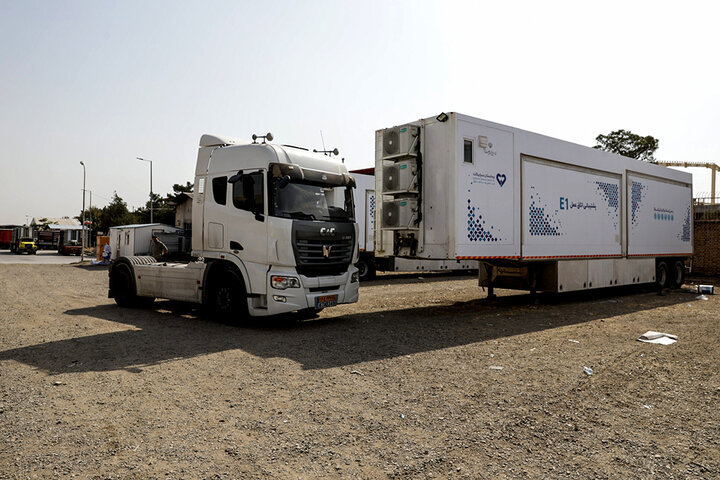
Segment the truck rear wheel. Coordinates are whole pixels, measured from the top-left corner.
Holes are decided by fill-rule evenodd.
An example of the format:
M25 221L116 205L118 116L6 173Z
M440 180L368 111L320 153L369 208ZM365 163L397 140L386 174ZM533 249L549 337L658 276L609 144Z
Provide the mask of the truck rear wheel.
M247 305L247 298L245 288L243 282L237 274L231 270L224 270L218 274L212 282L208 293L207 304L209 312L213 318L225 323L240 324L246 322L249 316Z
M110 285L116 304L122 307L135 307L148 305L154 302L154 298L150 297L139 297L136 293L136 287L133 278L133 274L130 267L124 263L120 263L113 266L110 276Z
M685 277L685 265L683 261L679 260L674 262L672 273L672 288L681 288L684 283Z

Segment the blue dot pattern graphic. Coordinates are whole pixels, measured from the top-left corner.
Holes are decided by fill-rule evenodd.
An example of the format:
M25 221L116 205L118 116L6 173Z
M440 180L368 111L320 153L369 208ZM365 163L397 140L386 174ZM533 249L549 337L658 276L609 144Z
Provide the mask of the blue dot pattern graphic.
M617 228L619 221L619 187L617 184L599 181L594 181L595 184L598 191L607 203L611 210L608 211L608 217L613 218L613 227Z
M469 241L480 242L498 242L500 239L492 234L489 230L486 230L485 223L475 206L472 206L470 198L467 201L467 233ZM494 230L494 226L490 226L490 230Z
M560 231L560 223L552 218L546 211L547 205L540 205L541 200L538 194L535 192L530 195L529 216L529 225L530 235L535 236L559 236L563 235ZM531 186L531 190L534 190L534 186ZM557 215L557 210L555 212Z
M680 239L685 242L690 242L691 238L691 208L692 207L688 206L686 212L685 220L684 220L682 228L682 234L680 235Z
M374 220L375 214L375 195L370 195L369 204L369 217Z
M645 197L645 191L646 187L641 183L634 180L631 185L631 224L635 227L638 223L637 211L643 198Z
M656 212L654 214L654 218L655 220L666 221L674 221L674 215L669 213L661 212L660 213Z

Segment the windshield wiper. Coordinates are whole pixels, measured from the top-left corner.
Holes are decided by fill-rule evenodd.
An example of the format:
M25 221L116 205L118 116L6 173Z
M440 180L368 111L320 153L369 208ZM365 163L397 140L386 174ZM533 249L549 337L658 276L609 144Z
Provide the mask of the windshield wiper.
M315 216L314 215L299 211L296 211L292 212L285 212L285 215L287 215L292 218L311 220L315 220Z

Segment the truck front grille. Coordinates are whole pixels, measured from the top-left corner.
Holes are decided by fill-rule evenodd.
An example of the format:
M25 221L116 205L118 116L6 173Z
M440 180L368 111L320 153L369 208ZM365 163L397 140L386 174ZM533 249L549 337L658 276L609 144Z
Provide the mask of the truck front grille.
M329 262L336 262L349 261L352 255L352 249L353 243L352 238L343 240L326 240L320 241L298 240L297 247L299 260L307 264L325 264Z
M337 275L346 272L353 256L353 249L355 245L354 225L349 223L337 223L302 221L295 221L293 227L293 244L298 273L306 276ZM320 235L320 228L328 229L333 228L334 236Z

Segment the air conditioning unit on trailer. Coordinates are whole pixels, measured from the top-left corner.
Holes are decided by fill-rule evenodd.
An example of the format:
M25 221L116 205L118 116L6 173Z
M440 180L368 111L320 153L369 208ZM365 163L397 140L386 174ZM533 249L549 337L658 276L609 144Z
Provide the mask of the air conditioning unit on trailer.
M410 125L404 125L383 130L383 159L407 156L417 156L419 137L419 131L418 127Z
M415 221L417 217L417 199L407 198L402 198L389 201L383 202L382 213L382 228L389 229L417 229Z
M415 159L410 159L383 166L383 194L409 193L418 193L417 163Z

